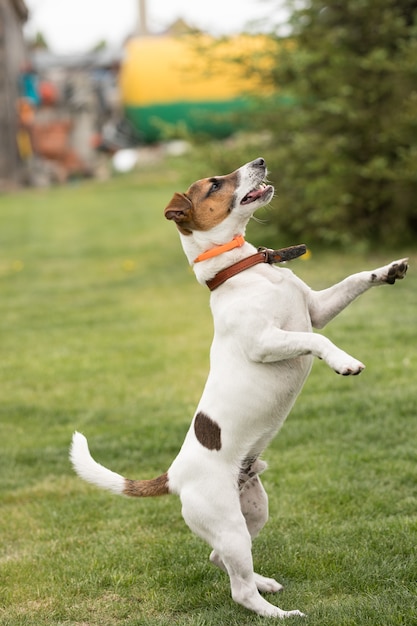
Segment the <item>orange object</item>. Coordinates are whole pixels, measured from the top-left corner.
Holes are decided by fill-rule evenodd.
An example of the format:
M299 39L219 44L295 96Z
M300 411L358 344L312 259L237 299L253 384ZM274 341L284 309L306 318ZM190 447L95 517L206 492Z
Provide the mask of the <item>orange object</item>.
M57 89L54 84L48 81L42 81L39 85L39 94L42 104L49 105L53 105L57 103L58 99L58 93Z
M25 126L31 125L34 120L35 114L34 106L28 99L24 98L19 98L17 104L18 113L20 122Z
M230 241L224 244L215 247L201 254L194 259L194 263L195 263L212 258L232 249L242 246L245 242L243 235L237 235Z

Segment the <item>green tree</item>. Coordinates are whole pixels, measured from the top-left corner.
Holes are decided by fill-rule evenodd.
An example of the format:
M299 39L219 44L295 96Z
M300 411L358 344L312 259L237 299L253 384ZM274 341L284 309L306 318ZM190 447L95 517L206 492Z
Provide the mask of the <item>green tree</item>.
M411 239L417 235L417 37L416 16L417 2L409 0L312 0L296 10L292 1L292 37L285 43L277 38L276 62L270 66L268 80L280 91L289 92L293 103L284 110L280 107L269 107L269 119L273 132L276 151L272 166L279 173L281 196L278 223L294 235L315 236L330 242L350 244L354 239L395 243Z
M47 41L43 33L39 31L35 34L35 35L32 40L28 42L29 46L33 49L37 49L48 50L49 46Z
M251 84L255 78L274 92L272 97L260 101L257 114L250 115L260 128L265 127L271 131L270 149L265 151L274 180L278 182L278 208L274 218L279 228L295 238L316 239L329 243L350 245L357 240L395 244L415 239L417 232L417 32L416 17L417 1L412 0L287 0L291 15L289 36L285 39L273 33L264 58L242 57L239 61Z

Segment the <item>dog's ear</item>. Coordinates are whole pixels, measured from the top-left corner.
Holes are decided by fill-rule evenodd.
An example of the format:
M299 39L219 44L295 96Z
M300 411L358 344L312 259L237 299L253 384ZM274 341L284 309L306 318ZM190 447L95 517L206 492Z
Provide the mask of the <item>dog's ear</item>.
M190 214L193 207L192 201L190 199L186 194L176 192L169 203L164 212L166 219L173 220L176 224L180 224L190 219Z

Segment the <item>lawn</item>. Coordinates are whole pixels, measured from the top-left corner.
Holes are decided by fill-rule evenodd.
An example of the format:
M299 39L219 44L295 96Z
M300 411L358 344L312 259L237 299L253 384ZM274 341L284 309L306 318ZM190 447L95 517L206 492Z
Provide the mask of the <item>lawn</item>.
M226 576L208 564L209 548L189 532L182 520L176 497L142 501L118 498L89 486L75 476L68 462L68 447L74 428L87 435L93 453L100 462L131 478L150 478L166 470L181 444L205 381L212 330L207 291L197 284L187 265L174 226L164 220L162 211L176 188L173 176L162 183L146 172L143 176L0 197L1 367L0 440L0 624L7 626L89 626L248 625L269 623L232 603ZM325 329L325 334L368 366L360 377L340 378L319 361L284 428L265 454L270 466L263 479L270 497L270 521L254 544L254 563L261 574L276 576L285 586L283 594L270 600L283 608L304 610L308 626L409 626L417 624L417 353L417 250L335 254L313 247L311 260L295 260L291 267L314 288L322 288L358 269L373 268L407 253L412 261L408 278L398 284L371 290ZM256 243L262 243L262 227L251 230ZM277 247L299 242L276 241Z

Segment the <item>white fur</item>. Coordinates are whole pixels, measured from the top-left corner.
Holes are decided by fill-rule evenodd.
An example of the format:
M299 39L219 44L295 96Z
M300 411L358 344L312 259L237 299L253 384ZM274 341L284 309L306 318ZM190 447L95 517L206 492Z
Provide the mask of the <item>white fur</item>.
M87 439L80 432L75 432L73 436L72 443L70 450L70 458L74 468L78 475L85 480L99 487L110 491L116 494L122 494L125 482L124 478L118 474L106 468L97 462L91 457L88 446Z
M298 611L283 611L261 596L258 591L277 592L283 587L273 579L254 573L251 549L252 541L268 519L268 499L259 477L265 466L259 457L281 426L292 407L310 371L314 357L319 357L333 370L344 375L361 373L365 365L323 336L312 332L313 327L322 327L358 296L372 286L386 282L390 273L401 279L406 271L406 259L372 271L358 273L323 291L313 291L287 268L259 264L231 278L212 293L210 300L214 323L214 336L210 356L210 372L196 412L205 414L219 427L221 434L221 449L210 449L199 440L192 423L181 449L168 471L169 489L181 497L183 518L191 529L213 548L209 560L229 574L233 600L260 615L279 618L303 614ZM261 198L249 204L241 204L242 199L263 180L267 170L259 159L240 168L237 172L234 206L226 218L214 228L179 235L190 265L199 254L244 232L248 221L255 210L271 199L273 188ZM76 433L72 450L72 458L77 472L87 480L120 494L123 487L121 477L95 463L90 457L85 439ZM252 244L246 243L241 247L194 265L195 277L203 284L222 269L256 251Z

